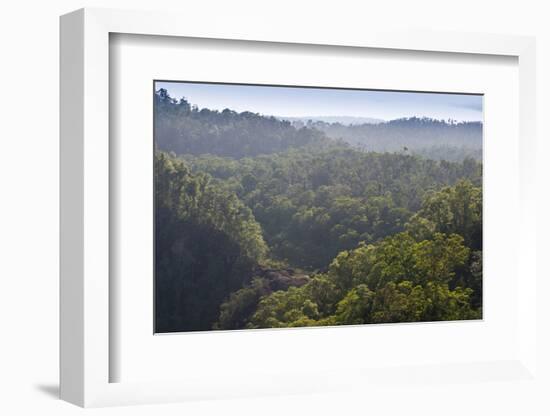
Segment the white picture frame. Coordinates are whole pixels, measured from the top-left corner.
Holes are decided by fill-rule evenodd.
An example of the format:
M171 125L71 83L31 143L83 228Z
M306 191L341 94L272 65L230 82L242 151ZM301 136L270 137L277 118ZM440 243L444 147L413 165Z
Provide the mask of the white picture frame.
M520 381L537 377L536 348L536 307L535 232L536 228L534 176L535 172L535 42L533 38L503 35L380 31L328 34L320 27L303 28L291 26L282 31L276 23L259 25L243 21L238 27L222 19L211 25L175 14L95 9L83 9L61 17L61 253L60 358L61 398L82 407L179 401L201 398L238 397L271 394L333 391L375 384L382 379L386 383L403 375L394 369L382 368L365 373L349 369L331 370L330 376L321 381L318 374L281 374L259 382L234 382L221 374L218 381L207 377L176 381L138 383L110 382L109 365L115 358L110 349L110 261L109 256L110 190L109 120L109 35L115 33L163 36L255 41L342 47L375 48L462 54L504 55L517 58L519 67L519 137L520 191L519 238L517 246L518 266L523 272L517 295L519 343L517 356L505 361L464 364L442 363L438 366L419 366L414 376L427 380L442 372L452 377L475 383L481 380L474 375L486 371L505 374L507 378Z

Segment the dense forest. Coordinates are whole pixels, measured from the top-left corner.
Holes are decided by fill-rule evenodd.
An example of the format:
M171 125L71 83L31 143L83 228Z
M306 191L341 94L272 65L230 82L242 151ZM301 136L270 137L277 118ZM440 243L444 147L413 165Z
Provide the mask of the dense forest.
M338 122L330 123L318 120L298 121L292 122L297 128L306 127L323 132L329 137L342 140L363 150L381 152L389 152L402 151L420 155L432 159L443 159L451 161L460 161L467 157L482 160L482 124L478 122L456 122L452 120L436 120L429 118L410 117L383 122L346 125Z
M282 121L272 117L265 117L249 112L237 113L228 109L220 112L197 108L192 106L184 98L174 102L165 90L161 90L157 95L155 111L155 140L159 149L174 152L179 155L190 154L194 155L207 154L213 154L226 157L239 158L283 151L291 147L305 147L312 144L316 147L331 145L332 141L321 132L310 128L294 128L289 121Z
M482 292L482 165L474 157L432 158L399 149L372 151L330 134L318 126L301 125L253 113L200 109L183 99L175 100L162 88L155 95L155 323L157 332L186 331L473 319L481 318ZM448 144L469 142L471 136L454 133L443 145L432 137L424 141L442 149ZM410 119L395 122L400 135L407 136L406 125L432 122ZM440 129L450 128L451 123L441 122Z

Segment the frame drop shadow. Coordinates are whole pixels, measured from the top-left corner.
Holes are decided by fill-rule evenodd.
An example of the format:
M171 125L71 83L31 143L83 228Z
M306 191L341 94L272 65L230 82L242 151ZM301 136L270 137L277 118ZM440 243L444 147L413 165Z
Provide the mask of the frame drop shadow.
M60 392L59 385L57 384L37 384L39 385L35 385L35 389L47 396L54 399L59 399Z

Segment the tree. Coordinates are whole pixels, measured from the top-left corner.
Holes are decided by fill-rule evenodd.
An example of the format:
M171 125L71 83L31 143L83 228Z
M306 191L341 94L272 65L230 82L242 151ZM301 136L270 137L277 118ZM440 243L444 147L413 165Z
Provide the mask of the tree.
M369 321L372 313L374 294L365 284L360 284L349 291L338 303L336 313L334 319L334 324L362 324Z
M310 282L302 287L276 292L261 296L247 326L255 328L405 322L468 319L480 318L481 311L478 307L472 306L471 297L474 291L470 288L457 287L450 289L449 283L455 275L455 270L465 265L469 256L469 249L463 245L463 238L457 235L436 234L433 240L425 240L418 242L407 233L400 233L373 245L360 244L357 249L340 253L331 264L328 273L315 276Z
M210 176L192 174L185 163L163 153L157 153L155 160L155 266L156 328L161 332L211 329L219 314L219 306L225 298L251 280L255 266L264 259L267 253L267 247L261 234L261 228L254 219L250 210L240 202L236 196L221 189L211 182Z
M264 279L258 278L254 278L252 282L236 292L231 293L228 300L221 305L220 310L220 315L218 320L214 327L216 329L234 329L245 328L252 315L255 311L261 297L271 292L268 282Z
M417 238L426 238L435 233L460 234L464 239L466 244L476 250L482 250L482 195L481 188L474 186L470 181L460 180L453 186L445 187L439 191L430 193L424 201L421 208L411 219L407 227Z
M155 93L155 283L156 331L174 331L328 325L480 318L482 299L482 214L481 163L463 155L478 152L477 141L481 124L413 118L393 121L374 126L346 126L313 122L297 124L249 112L219 111L196 107L184 98L175 101L163 88ZM340 131L348 143L333 138ZM395 149L385 148L390 138ZM434 159L418 156L432 154ZM442 135L449 139L442 145Z

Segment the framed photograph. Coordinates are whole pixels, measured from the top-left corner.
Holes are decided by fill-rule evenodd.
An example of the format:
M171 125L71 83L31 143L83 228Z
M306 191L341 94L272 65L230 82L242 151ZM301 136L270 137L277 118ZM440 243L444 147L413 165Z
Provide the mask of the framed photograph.
M536 383L536 273L533 262L536 224L533 194L535 115L534 39L524 37L476 34L371 32L327 36L320 26L306 33L292 25L283 32L274 25L243 25L237 34L229 23L208 26L172 14L83 9L61 17L61 398L84 407L270 395L383 389L382 384L444 383L459 380L470 384L507 381Z
M479 94L457 94L288 86L154 81L154 234L155 333L221 330L290 328L390 323L471 320L482 319L482 144L483 96Z

